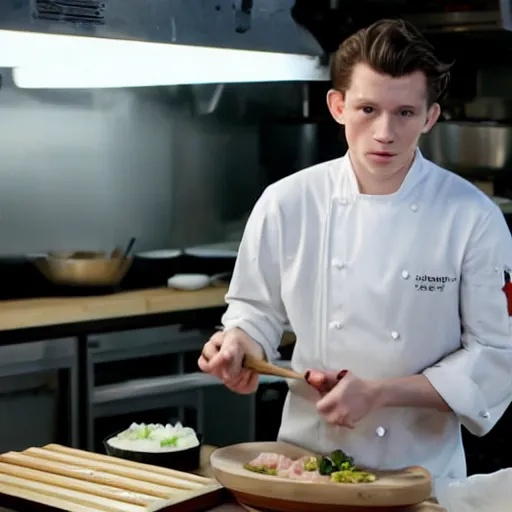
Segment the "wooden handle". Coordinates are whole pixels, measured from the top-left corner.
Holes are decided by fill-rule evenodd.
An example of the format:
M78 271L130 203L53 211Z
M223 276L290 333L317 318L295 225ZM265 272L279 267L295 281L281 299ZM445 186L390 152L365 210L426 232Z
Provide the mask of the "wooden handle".
M268 375L281 377L302 380L305 378L304 375L289 369L279 367L268 362L260 359L255 358L251 356L245 355L243 364L245 368L253 370L260 374L264 375Z

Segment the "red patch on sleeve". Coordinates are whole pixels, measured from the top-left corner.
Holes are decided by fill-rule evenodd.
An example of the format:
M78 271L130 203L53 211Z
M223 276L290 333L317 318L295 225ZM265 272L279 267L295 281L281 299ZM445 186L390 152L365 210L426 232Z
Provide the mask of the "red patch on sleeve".
M507 299L507 303L508 311L509 316L512 316L512 283L509 281L510 282L506 282L502 289L504 292Z

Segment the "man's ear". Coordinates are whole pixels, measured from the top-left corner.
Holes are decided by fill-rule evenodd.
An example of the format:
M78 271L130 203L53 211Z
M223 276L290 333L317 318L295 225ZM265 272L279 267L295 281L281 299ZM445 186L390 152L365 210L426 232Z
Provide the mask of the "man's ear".
M435 124L439 117L441 112L441 108L438 103L434 103L429 107L427 114L427 119L422 131L423 134L428 133Z
M338 123L343 125L345 123L344 116L344 97L343 93L339 91L334 89L330 89L327 94L327 104L330 112L334 120Z

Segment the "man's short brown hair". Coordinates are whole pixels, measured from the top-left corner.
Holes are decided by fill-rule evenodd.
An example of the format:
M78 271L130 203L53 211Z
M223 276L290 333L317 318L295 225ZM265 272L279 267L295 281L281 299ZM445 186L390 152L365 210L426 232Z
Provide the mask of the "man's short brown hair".
M429 106L440 99L446 91L449 81L450 70L453 64L442 63L435 55L433 47L413 25L403 20L395 19L385 19L376 22L368 27L358 31L342 42L331 61L331 77L333 88L345 93L350 86L350 82L355 65L362 63L366 64L377 72L395 77L401 77L421 70L426 75L428 96L427 100Z

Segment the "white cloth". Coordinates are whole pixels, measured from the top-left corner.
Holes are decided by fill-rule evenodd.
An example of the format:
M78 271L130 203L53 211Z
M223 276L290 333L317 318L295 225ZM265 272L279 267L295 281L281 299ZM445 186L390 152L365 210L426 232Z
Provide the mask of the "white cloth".
M445 508L447 512L509 512L512 508L512 468L507 468L490 474L481 474L473 475L466 479L447 482L443 485L439 484L438 493L437 497L439 504Z
M426 160L417 149L415 160L400 189L391 195L371 196L360 193L348 155L299 172L269 186L256 204L245 229L227 298L228 308L222 320L225 328L240 327L263 346L269 359L275 359L283 325L289 320L297 337L292 364L297 371L313 368L334 371L348 369L361 378L374 379L399 377L423 373L456 413L416 408L383 408L363 419L353 430L329 426L315 410L318 394L305 383L292 384L285 404L279 438L323 453L339 447L366 466L391 469L418 464L428 469L436 477L464 478L467 471L461 437L461 424L479 437L489 432L512 400L512 348L511 321L503 288L505 271L512 266L512 238L500 209L472 184Z

